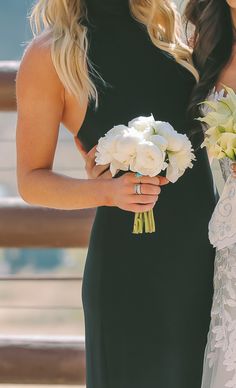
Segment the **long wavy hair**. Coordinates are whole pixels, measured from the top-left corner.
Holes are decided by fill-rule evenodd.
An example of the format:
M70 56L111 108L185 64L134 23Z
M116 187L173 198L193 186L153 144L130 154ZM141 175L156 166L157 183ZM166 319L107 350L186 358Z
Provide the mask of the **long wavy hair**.
M194 88L191 101L189 108L189 113L192 118L196 118L201 114L199 104L205 100L209 93L215 86L222 71L230 60L232 52L232 48L234 40L234 29L231 16L230 8L225 0L190 0L185 11L185 16L188 22L194 25L195 29L194 35L191 38L191 44L193 47L193 58L195 66L199 73L199 81Z
M83 22L86 17L86 0L38 0L33 8L30 19L34 36L44 33L51 46L51 50L52 60L59 77L65 88L76 97L80 99L85 96L96 101L98 97L96 87L90 75L91 66L88 56L88 46L87 29ZM145 25L152 41L154 45L171 54L176 60L179 63L193 73L197 78L197 73L192 64L191 50L183 42L181 38L181 31L178 14L174 5L168 0L128 0L131 13L136 20Z

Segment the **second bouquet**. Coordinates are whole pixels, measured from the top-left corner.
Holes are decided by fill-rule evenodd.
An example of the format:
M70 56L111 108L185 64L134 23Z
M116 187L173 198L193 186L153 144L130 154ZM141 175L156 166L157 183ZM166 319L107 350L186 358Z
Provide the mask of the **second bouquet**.
M132 171L140 176L144 175L152 177L165 173L166 177L171 183L175 183L184 173L187 168L192 168L195 157L193 151L191 142L185 134L178 133L168 122L156 121L152 115L149 117L139 117L129 122L128 126L122 125L117 125L107 132L104 137L100 138L98 143L96 155L96 164L101 165L110 164L110 170L113 177L120 171ZM148 212L135 214L133 233L137 234L145 232L152 233L156 231L153 210ZM141 194L141 185L136 185L136 194Z

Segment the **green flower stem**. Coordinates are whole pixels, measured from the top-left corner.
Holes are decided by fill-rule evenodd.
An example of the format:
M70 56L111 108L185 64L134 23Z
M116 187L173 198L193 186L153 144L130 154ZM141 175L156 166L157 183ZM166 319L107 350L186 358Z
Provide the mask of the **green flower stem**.
M134 223L133 232L135 234L137 234L137 230L139 229L137 229L138 219L138 213L135 213Z
M153 210L151 210L150 214L151 212L151 228L152 232L155 232L156 231L155 220Z
M148 212L148 216L150 228L150 234L152 230L152 222L153 224L152 217L152 210Z
M140 216L141 214L140 213L136 213L135 216L134 224L133 233L136 234L142 233L142 218Z
M149 221L149 217L147 212L146 212L143 214L144 218L145 232L145 233L149 233L150 229Z
M135 234L142 234L144 230L145 232L146 233L151 233L155 232L156 228L155 227L155 222L153 210L150 210L152 211L141 213L137 213L135 214L133 232Z

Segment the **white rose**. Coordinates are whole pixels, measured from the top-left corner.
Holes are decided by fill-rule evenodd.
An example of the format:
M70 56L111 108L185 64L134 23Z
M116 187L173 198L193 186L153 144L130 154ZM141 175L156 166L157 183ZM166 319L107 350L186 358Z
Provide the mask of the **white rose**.
M168 156L169 164L168 164L166 177L170 182L175 183L184 173L187 168L191 168L194 166L193 165L192 161L195 160L195 156L192 151L192 147L191 143L187 137L187 136L183 135L181 135L185 137L185 141L181 150L177 152L168 152Z
M95 160L96 164L99 165L105 165L111 163L113 156L113 152L112 152L115 146L116 139L114 138L113 137L112 141L108 138L102 137L104 138L99 139L98 144L96 149Z
M118 161L113 159L110 164L110 171L112 175L113 178L117 173L117 172L121 170L124 171L128 171L129 169L129 165L124 163L122 163Z
M105 134L105 137L110 137L108 138L119 136L123 136L123 134L127 131L128 127L124 125L116 125Z
M154 129L155 122L154 118L152 115L148 117L145 117L141 116L129 122L128 126L131 128L133 128L139 132L142 133L143 139L149 141L151 136L155 134L155 127Z
M118 138L116 142L116 145L113 154L113 159L119 162L129 166L129 165L132 161L136 155L136 152L137 146L143 139L142 134L133 128L127 128L124 132L123 136Z
M157 134L163 137L167 140L168 143L167 150L175 152L179 151L182 148L184 140L183 139L183 135L180 134L176 131L174 129L168 122L159 122L157 121L155 125L155 130Z
M153 115L146 117L141 116L134 119L128 123L128 126L131 127L135 128L137 130L142 132L148 129L152 128L155 122Z
M138 145L136 157L132 163L130 167L131 171L135 172L139 172L140 174L153 177L157 175L167 167L164 161L165 157L165 153L155 146L152 142L144 141Z
M157 135L153 135L149 138L149 142L150 141L158 147L163 151L165 152L166 151L168 146L168 142L163 136Z
M123 125L119 125L114 127L105 134L105 136L99 139L96 151L96 159L95 157L96 164L100 165L104 165L109 164L112 162L113 158L113 154L115 153L118 140L122 137L127 129L127 127Z

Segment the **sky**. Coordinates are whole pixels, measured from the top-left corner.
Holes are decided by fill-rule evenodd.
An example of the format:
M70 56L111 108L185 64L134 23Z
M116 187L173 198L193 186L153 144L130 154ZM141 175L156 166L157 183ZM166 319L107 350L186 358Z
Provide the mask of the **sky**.
M16 60L21 58L22 53L24 49L24 44L29 40L31 36L29 27L26 19L27 15L27 10L30 9L33 2L32 0L0 0L0 60Z

